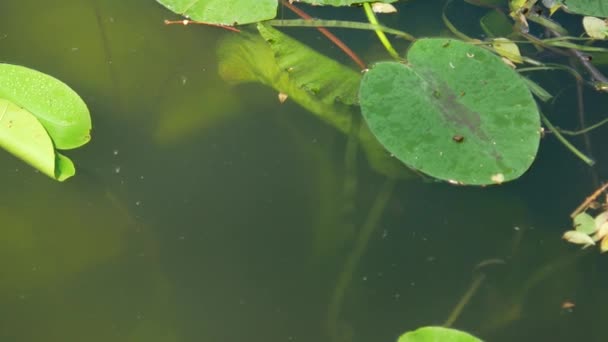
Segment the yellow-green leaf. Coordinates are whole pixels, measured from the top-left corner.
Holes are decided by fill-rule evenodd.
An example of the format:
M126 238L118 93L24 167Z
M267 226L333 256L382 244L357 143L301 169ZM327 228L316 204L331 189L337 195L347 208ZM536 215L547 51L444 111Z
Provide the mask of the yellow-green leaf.
M563 239L569 242L574 244L583 245L583 248L585 248L592 245L596 245L592 238L588 235L584 233L579 231L571 230L564 233L563 238Z
M33 114L10 101L5 99L0 99L0 146L9 152L50 177L61 181L67 179L75 173L73 164L69 159L63 156L56 154L54 148L52 140L43 126Z
M604 20L595 17L589 16L585 16L583 19L583 26L586 32L591 38L600 39L604 39L608 37L608 23Z
M497 38L493 40L493 46L497 53L515 63L524 63L519 49L517 45L510 40L506 38Z

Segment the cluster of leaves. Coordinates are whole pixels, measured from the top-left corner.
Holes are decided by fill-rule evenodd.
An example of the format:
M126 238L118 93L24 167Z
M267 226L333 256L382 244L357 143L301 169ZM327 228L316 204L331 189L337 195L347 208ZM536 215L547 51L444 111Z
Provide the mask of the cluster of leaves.
M573 222L574 230L571 230L564 233L563 238L567 241L572 243L581 245L585 248L596 244L596 242L600 241L600 249L602 253L608 251L608 211L602 211L594 217L586 212L582 212L574 217Z
M77 94L68 86L55 78L37 71L21 66L6 64L0 64L0 146L48 176L57 180L62 181L74 175L75 171L74 165L70 159L56 151L72 149L82 146L90 140L91 122L90 116L87 106Z

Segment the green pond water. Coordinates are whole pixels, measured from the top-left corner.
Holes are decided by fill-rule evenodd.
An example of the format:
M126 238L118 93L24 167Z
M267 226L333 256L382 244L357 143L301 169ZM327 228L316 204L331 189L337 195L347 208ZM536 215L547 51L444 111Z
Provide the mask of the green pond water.
M475 266L486 259L501 259L504 263L483 267L485 279L453 326L471 332L488 341L605 341L608 262L595 250L582 252L560 240L569 223L569 214L595 187L589 169L549 136L542 141L538 159L521 179L499 187L481 188L458 187L412 179L389 184L369 168L361 154L355 167L345 167L346 138L291 101L279 105L276 92L257 83L233 87L218 77L216 48L222 39L235 33L208 27L165 26L162 20L177 17L153 1L86 0L5 0L0 3L0 61L28 66L55 76L73 87L89 105L94 125L92 142L80 150L66 152L77 164L77 176L62 184L51 180L3 151L0 155L0 341L20 342L113 341L117 342L348 341L365 342L394 341L401 333L426 325L442 325L476 276ZM446 35L441 19L441 1L416 0L400 4L401 13L383 22L418 36ZM552 78L548 88L562 97L545 109L561 127L577 127L575 88L569 78ZM337 32L368 61L388 58L371 32ZM313 29L290 29L285 31L343 62L351 63ZM356 259L357 238L378 198L390 194L371 235ZM454 21L471 35L480 34L475 22L483 10L461 5ZM605 128L591 134L600 179L606 179ZM587 109L591 120L605 116L606 99L589 91ZM313 13L363 20L361 8L323 11L306 8ZM571 312L560 308L566 300L577 304ZM401 41L395 45L403 52L407 45Z

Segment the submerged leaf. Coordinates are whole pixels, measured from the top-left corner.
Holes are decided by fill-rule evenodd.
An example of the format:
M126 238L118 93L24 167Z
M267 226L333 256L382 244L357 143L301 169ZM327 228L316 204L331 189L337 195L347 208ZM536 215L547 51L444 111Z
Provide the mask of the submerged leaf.
M218 49L219 63L219 73L224 80L235 83L253 82L257 81L289 96L290 101L294 101L333 127L346 134L350 131L352 116L356 107L344 105L343 101L352 102L356 100L355 94L350 93L348 84L358 82L360 73L340 65L288 36L267 28L268 38L278 39L270 44L257 34L243 32L238 35L230 35L223 40ZM411 176L411 172L388 153L378 142L365 125L358 132L359 142L373 168L384 175L401 178ZM318 70L319 65L334 76L326 80L322 70ZM341 89L339 80L346 81L347 86ZM312 83L318 92L308 90Z
M359 73L336 62L324 56L294 40L268 25L258 24L258 30L274 52L275 58L280 68L288 73L290 78L299 86L317 97L325 103L330 104L340 102L349 105L357 103L357 92L361 77Z

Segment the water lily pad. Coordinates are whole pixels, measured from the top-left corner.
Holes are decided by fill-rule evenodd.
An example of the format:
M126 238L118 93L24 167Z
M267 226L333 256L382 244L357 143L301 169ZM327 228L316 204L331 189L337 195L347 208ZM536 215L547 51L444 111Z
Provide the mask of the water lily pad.
M540 137L540 118L536 104L523 79L497 56L480 47L457 40L435 38L418 40L411 47L407 56L409 63L381 62L373 66L363 77L359 94L362 112L370 128L380 142L396 157L408 166L436 178L464 184L484 185L517 179L529 168L537 153Z
M608 17L608 3L605 2L605 0L564 0L563 3L568 7L568 11L579 14L600 17Z
M81 146L90 140L91 120L87 106L79 96L66 84L51 76L22 66L0 63L0 97L9 101L25 109L36 117L51 138L55 147L59 149L71 149Z
M481 342L481 340L463 331L441 327L424 327L407 333L399 337L398 342L473 342Z
M228 25L243 24L257 22L275 18L278 5L278 0L156 0L161 4L173 12L195 20L208 23Z

